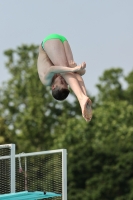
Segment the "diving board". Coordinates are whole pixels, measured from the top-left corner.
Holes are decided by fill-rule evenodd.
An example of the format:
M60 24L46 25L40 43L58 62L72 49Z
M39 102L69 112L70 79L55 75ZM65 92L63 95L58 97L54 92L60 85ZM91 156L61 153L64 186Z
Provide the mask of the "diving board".
M22 191L24 192L20 192L7 194L0 195L0 200L39 200L47 198L60 197L61 197L61 194L57 194L52 192L46 192L34 191L36 192Z

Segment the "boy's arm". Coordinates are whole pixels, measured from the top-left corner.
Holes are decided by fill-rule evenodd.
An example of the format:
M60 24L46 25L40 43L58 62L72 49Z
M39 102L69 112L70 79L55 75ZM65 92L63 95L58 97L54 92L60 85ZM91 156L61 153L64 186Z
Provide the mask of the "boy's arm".
M75 72L77 72L84 69L86 67L84 66L80 65L73 68L71 68L64 66L51 66L47 71L44 76L44 84L46 85L50 85L51 83L51 81L54 75L60 73Z

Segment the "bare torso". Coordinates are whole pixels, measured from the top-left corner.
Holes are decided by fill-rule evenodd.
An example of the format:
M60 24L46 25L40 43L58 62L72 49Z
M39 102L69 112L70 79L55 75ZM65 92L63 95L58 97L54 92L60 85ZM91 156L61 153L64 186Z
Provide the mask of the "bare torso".
M42 83L44 84L44 81L45 75L47 71L53 64L49 58L46 53L42 48L40 44L39 49L39 53L37 62L37 66L39 77Z

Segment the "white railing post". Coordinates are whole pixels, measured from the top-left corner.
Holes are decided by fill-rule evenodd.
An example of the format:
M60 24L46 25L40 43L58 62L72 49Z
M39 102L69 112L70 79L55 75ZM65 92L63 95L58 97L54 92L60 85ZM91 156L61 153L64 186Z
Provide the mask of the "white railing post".
M62 151L62 200L67 200L67 151L68 150L64 149Z
M11 193L15 193L15 144L11 144L11 156L10 154L11 158L10 156L11 161L10 159L11 164L10 168L11 166L10 170L11 168L10 174L11 172L11 184L10 182L11 186L10 185L11 189Z

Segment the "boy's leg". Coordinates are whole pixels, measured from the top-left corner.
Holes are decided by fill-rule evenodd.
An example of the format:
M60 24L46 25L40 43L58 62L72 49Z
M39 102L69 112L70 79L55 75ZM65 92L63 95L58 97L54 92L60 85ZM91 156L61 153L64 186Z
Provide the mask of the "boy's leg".
M73 57L72 51L70 46L68 42L69 41L64 41L64 43L63 43L66 55L69 66L70 66L71 62L74 62ZM75 66L76 66L76 65L75 64Z
M56 65L65 66L69 66L66 55L64 46L62 42L58 39L50 39L52 40L47 40L44 45L44 48L48 56L52 62L56 67Z
M73 55L69 44L68 41L64 41L64 43L63 43L58 39L50 39L52 40L47 40L44 45L44 48L50 59L55 65L61 65L66 64L64 65L69 67L70 62L74 61L73 60Z
M92 117L91 101L87 96L86 88L83 80L81 76L77 73L73 73L74 78L72 78L72 74L68 73L69 74L68 77L66 73L64 76L64 78L69 85L70 86L77 97L79 101L82 111L82 114L84 118L88 121L90 121ZM66 40L63 44L64 44L65 51L68 63L70 67L75 67L76 65L75 61L74 63L73 55L69 44ZM75 83L75 79L77 80L76 82L78 81L78 85L77 83ZM83 65L86 65L84 62Z
M63 77L70 86L73 91L75 94L80 104L82 112L82 116L84 117L86 121L90 121L92 117L92 112L91 108L87 109L89 108L87 107L91 105L91 101L83 92L77 79L76 80L76 76L75 73L65 73L61 75L63 76Z
M82 77L77 73L75 73L75 75L77 79L82 90L85 96L86 95L87 97L87 93L85 85Z

